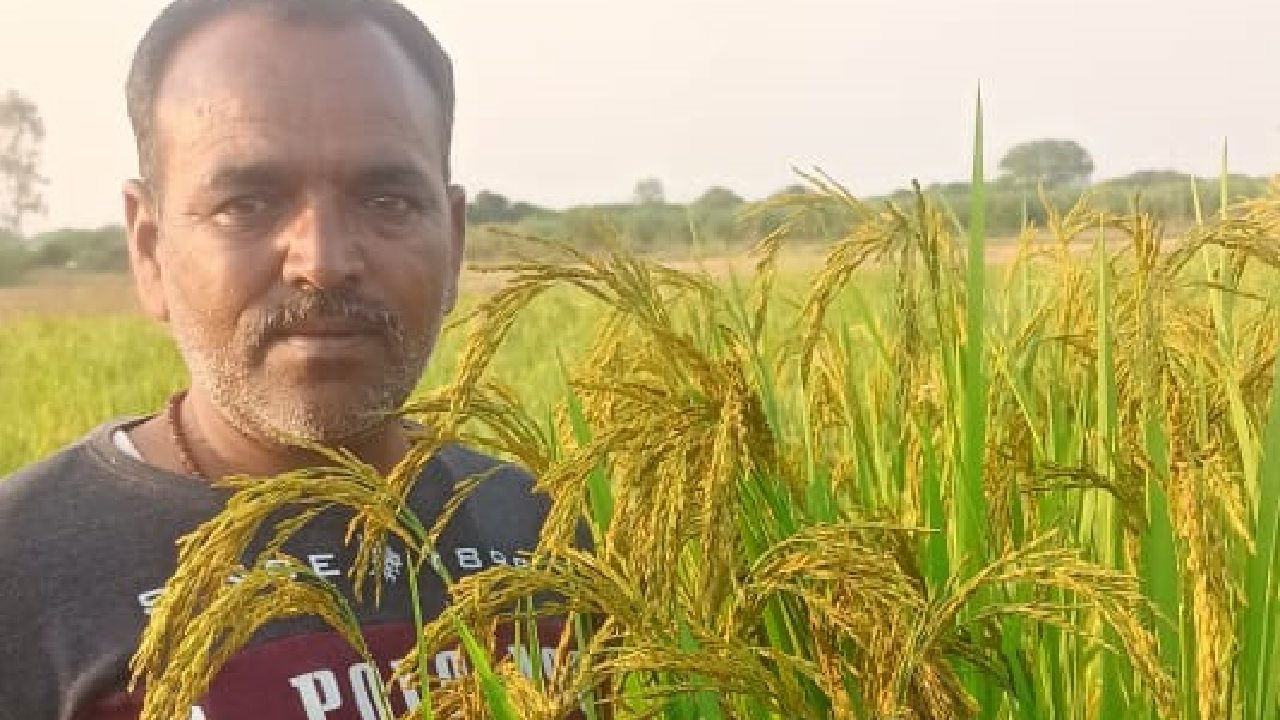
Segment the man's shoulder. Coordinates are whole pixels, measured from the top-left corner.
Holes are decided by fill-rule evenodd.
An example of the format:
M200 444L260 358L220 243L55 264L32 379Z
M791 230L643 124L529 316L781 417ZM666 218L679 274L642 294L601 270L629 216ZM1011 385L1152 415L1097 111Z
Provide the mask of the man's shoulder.
M36 549L75 551L79 548L95 552L100 544L110 541L111 545L160 533L166 538L177 531L159 527L170 516L183 515L172 511L192 506L192 513L204 511L211 502L204 498L212 493L204 488L185 488L164 482L157 472L115 448L111 439L112 430L129 419L121 419L101 425L51 455L0 480L0 559Z
M0 515L20 509L27 510L34 504L43 504L52 501L64 509L80 504L76 498L86 494L94 496L111 491L115 484L107 481L112 479L127 483L131 478L138 479L137 467L131 467L128 458L112 444L112 431L137 418L118 418L95 427L82 436L47 457L19 469L7 477L0 477Z
M459 483L469 480L478 482L469 497L468 502L488 505L496 503L500 505L514 504L521 509L531 509L535 505L548 503L548 497L536 490L536 481L528 471L516 464L460 444L451 444L442 448L436 458L448 485L456 489Z
M481 534L499 544L531 548L535 545L550 508L550 499L537 489L534 477L520 466L459 444L453 444L443 447L436 457L436 466L443 475L443 485L450 493L458 488L458 484L473 478L478 482L458 509L465 522Z
M97 464L87 443L93 432L42 459L19 469L9 476L0 478L0 527L11 524L7 521L29 517L32 510L57 500L83 481L87 472Z
M436 459L447 477L455 483L470 478L487 479L501 479L500 485L506 487L508 491L532 492L534 483L532 476L520 466L458 443L453 443L443 446L436 455Z
M54 610L51 606L70 601L73 587L71 576L94 563L98 550L104 547L102 530L96 519L109 512L92 478L102 476L105 471L83 438L0 480L0 563L9 582L0 587L0 631L13 634L14 611L35 617Z

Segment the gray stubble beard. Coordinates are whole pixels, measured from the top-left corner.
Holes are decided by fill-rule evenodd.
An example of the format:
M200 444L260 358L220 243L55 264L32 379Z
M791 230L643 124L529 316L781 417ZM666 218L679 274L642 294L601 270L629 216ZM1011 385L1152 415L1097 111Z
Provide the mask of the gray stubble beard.
M393 360L378 382L358 388L354 396L339 394L326 399L284 396L291 384L271 377L264 359L268 350L257 326L238 325L231 345L223 347L204 341L183 308L173 307L170 322L173 335L190 373L193 386L203 390L215 407L234 428L247 436L274 443L286 443L295 438L333 447L372 430L400 408L418 383L432 349L433 337L409 338L402 333L385 340Z

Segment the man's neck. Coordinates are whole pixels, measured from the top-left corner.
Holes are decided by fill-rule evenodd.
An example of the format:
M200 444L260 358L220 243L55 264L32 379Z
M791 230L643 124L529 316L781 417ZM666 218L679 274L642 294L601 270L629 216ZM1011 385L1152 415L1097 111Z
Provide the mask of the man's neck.
M169 426L170 420L162 413L132 430L130 435L145 459L150 463L185 474L191 474L178 443L183 438L198 473L206 478L214 479L233 474L271 476L302 468L333 464L310 451L245 432L229 420L204 394L193 388L178 406L177 433ZM410 443L401 423L390 420L340 444L383 473L388 473L409 449Z

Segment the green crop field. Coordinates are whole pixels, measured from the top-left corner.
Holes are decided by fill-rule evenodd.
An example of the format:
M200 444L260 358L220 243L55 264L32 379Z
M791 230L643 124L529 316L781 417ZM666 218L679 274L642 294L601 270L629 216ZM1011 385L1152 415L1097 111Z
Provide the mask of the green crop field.
M779 269L785 235L763 240L745 273L672 270L623 253L551 251L504 268L504 284L468 297L408 412L431 430L425 443L461 438L516 459L534 471L555 503L544 544L529 568L498 568L456 581L451 609L423 624L421 653L461 639L477 672L467 681L442 686L421 673L437 713L458 708L469 716L554 718L581 706L592 719L610 702L614 718L932 718L1272 720L1280 714L1280 604L1277 600L1280 499L1280 402L1273 390L1280 336L1280 198L1229 206L1170 238L1149 215L1096 213L1088 205L1046 210L1046 226L991 263L980 227L960 229L944 207L924 196L898 205L865 206L819 178L818 193L847 215L848 231L813 270ZM182 382L181 365L160 330L135 316L7 316L0 332L0 474L38 458L112 415L152 411ZM597 632L576 635L577 664L551 677L522 675L510 658L488 657L472 636L537 589L569 599L559 612L595 618ZM166 595L142 655L157 718L197 697L213 668L161 638L221 620L182 615L174 599L186 592L242 592L196 572ZM225 551L228 535L249 535L272 509L250 489L206 550ZM590 554L569 546L576 519L585 517L597 540ZM396 478L365 477L370 501L397 489ZM378 545L389 528L374 524L358 542ZM430 547L420 525L403 519L410 534ZM263 584L281 580L261 565Z
M108 419L122 415L151 413L161 407L171 393L186 385L185 370L164 328L134 312L99 315L90 313L60 314L54 306L42 311L25 304L23 313L7 315L0 302L0 387L4 420L0 435L0 476L51 452ZM566 297L560 303L553 299L531 312L497 362L497 368L533 403L548 408L560 384L556 352L586 341L592 319L585 308ZM462 333L452 330L443 336L422 386L440 385L455 366ZM475 295L463 300L463 306L474 303Z

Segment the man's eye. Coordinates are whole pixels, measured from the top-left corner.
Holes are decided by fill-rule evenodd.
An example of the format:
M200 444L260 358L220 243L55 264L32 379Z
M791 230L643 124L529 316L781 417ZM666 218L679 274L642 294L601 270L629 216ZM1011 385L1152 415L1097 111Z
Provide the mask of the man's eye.
M270 208L267 200L258 196L242 196L227 201L218 206L214 213L214 217L220 224L231 225L244 224L264 216Z
M366 208L387 219L404 220L417 213L421 205L411 198L402 195L384 194L370 197L364 201Z

